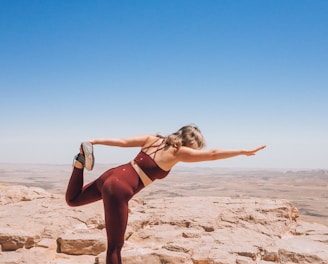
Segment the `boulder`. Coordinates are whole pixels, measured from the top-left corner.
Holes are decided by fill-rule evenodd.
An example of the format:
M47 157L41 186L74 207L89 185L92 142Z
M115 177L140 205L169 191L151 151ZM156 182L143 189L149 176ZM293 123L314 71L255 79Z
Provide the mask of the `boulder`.
M16 250L20 248L26 248L28 249L36 245L37 242L40 241L40 236L36 234L33 235L31 232L22 230L17 230L9 228L1 228L0 233L0 244L3 252L4 251L11 251Z
M57 243L58 247L57 252L60 253L64 253L72 255L94 255L96 256L102 252L106 251L106 236L105 234L95 230L93 232L83 233L74 233L66 234L61 237L57 238Z

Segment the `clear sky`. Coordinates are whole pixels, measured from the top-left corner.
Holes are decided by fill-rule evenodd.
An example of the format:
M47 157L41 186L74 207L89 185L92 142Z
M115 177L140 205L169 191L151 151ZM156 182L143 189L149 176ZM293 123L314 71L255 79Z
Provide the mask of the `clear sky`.
M164 135L175 131L183 125L193 123L200 127L207 141L207 148L249 148L264 144L269 147L254 157L241 157L224 161L207 162L201 166L273 168L328 168L328 0L269 0L265 1L191 0L146 1L32 0L0 0L0 164L8 162L70 164L79 147L80 141L98 137L122 137L158 132ZM125 162L133 158L137 150L110 148L95 146L96 162Z

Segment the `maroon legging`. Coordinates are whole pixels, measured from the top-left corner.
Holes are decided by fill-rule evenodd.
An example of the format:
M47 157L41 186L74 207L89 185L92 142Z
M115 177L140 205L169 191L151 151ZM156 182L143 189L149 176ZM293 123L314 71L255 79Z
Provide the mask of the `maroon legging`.
M83 169L74 168L67 188L66 199L69 206L78 206L90 203L103 199L107 237L107 241L108 245L107 250L106 264L121 264L121 250L124 243L124 236L128 219L128 201L138 192L144 187L138 175L130 163L108 170L104 173L96 180L84 186L83 175ZM167 176L170 171L165 171L158 166L154 160L156 153L165 147L163 138L159 138L149 146L142 149L147 150L154 147L156 149L147 155L144 151L140 151L134 160L139 166L152 180L161 179ZM155 143L161 140L160 144Z
M66 199L69 206L78 206L88 204L103 199L107 237L107 251L106 264L121 264L121 250L124 243L124 236L128 219L128 201L138 192L143 188L143 185L131 164L127 164L111 169L102 174L98 179L84 186L83 175L83 169L74 168L67 188Z

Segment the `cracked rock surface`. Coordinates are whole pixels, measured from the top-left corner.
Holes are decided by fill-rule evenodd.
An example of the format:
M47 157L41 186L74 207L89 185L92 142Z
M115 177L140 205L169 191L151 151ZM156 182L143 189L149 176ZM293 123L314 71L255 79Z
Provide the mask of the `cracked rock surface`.
M328 227L322 224L310 223L298 220L298 211L290 201L278 199L211 197L172 197L156 199L145 199L137 198L130 201L129 221L123 253L123 263L127 264L150 263L155 264L168 263L176 264L183 263L189 264L254 263L264 264L273 263L328 263ZM40 188L6 185L0 185L0 247L0 264L31 263L67 264L105 263L106 238L103 219L103 208L101 202L75 208L67 207L63 194L52 194Z

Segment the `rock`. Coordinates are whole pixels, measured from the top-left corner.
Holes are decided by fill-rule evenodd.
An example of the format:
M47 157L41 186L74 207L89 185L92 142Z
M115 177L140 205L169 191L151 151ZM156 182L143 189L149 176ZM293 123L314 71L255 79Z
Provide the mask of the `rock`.
M288 261L296 263L316 263L320 264L327 263L328 257L328 244L324 244L307 238L308 237L294 237L286 239L280 240L276 242L276 249L278 253L278 261L282 262L284 261Z
M54 239L44 238L42 240L38 242L36 246L39 247L49 249L56 250L57 248L57 244L55 240Z
M190 255L178 252L173 252L169 250L161 249L155 252L145 248L138 249L131 249L125 251L121 261L125 264L149 263L154 264L170 263L179 264L193 264L192 260L190 259ZM95 264L106 264L106 254L102 252L96 259Z
M33 201L31 200L46 198L51 197L51 194L44 190L40 188L35 187L17 186L6 185L0 184L0 205L3 205L17 202L22 201Z
M301 231L296 221L298 216L298 211L289 201L251 198L247 199L238 199L211 197L177 197L148 201L131 210L130 225L134 226L134 231L128 238L128 242L132 243L134 247L148 249L143 251L143 258L152 257L163 249L174 252L185 254L185 262L198 263L255 263L259 261L272 262L278 261L283 255L278 247L272 249L271 245L276 245L279 241L289 238L294 230ZM130 257L131 252L127 243L123 252L125 258L133 262L138 256L134 255ZM318 232L322 234L321 241L327 238L327 232L322 230ZM318 254L318 260L327 258ZM155 204L163 204L156 208ZM319 230L317 225L314 229Z
M9 228L1 228L0 233L0 246L1 244L2 251L11 251L19 249L24 247L28 249L36 245L36 244L40 239L41 238L37 235L33 235L27 231L20 230L16 230Z
M105 234L98 232L97 233L95 229L93 233L75 233L67 234L57 239L58 249L58 253L64 253L72 255L92 255L96 256L102 252L106 251L106 239Z
M289 201L255 198L203 197L171 197L171 198L143 200L139 198L130 201L129 221L122 253L123 263L128 264L150 263L185 264L235 264L312 263L328 263L328 227L323 225L298 221L298 210ZM14 186L12 191L7 185L8 198L3 192L1 198L2 203L0 213L0 264L42 263L57 264L70 264L105 263L106 237L103 218L103 208L101 202L79 207L68 207L65 203L64 196L59 194L51 194L32 188Z
M24 249L20 249L16 251L7 252L2 254L0 252L0 263L3 264L62 264L93 264L95 257L93 256L84 255L76 256L72 256L64 254L59 254L54 250L48 250L41 248L34 247L28 250Z

